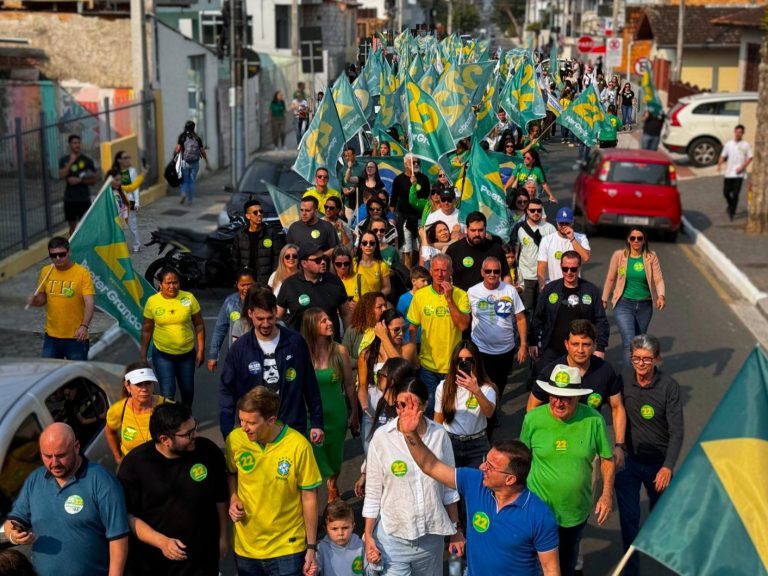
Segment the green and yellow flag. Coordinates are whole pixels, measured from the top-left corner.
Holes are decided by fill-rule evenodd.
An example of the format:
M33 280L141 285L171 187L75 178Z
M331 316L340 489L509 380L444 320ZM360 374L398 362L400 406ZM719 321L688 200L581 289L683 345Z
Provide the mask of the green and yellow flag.
M334 84L332 90L334 100L344 136L345 141L349 141L367 124L367 120L353 89L346 74L342 73Z
M474 127L475 120L471 105L470 97L465 90L458 66L450 66L442 75L438 84L433 93L434 100L448 125L453 140L457 141L472 134Z
M320 103L318 109L300 143L298 156L291 168L308 182L314 182L314 175L316 170L321 167L329 168L331 182L330 186L338 189L338 182L334 168L339 158L346 141L337 110L332 90L330 89Z
M557 41L553 39L550 53L549 68L549 72L551 77L554 81L559 91L562 90L563 84L560 74L560 68L558 60L558 48Z
M406 151L399 142L394 139L384 130L377 128L375 128L373 132L376 139L379 143L386 142L389 144L391 156L401 157L405 155Z
M360 74L352 84L352 89L362 111L367 124L374 111L373 98L370 92L366 76L365 74Z
M388 66L382 67L380 84L381 88L379 103L380 108L374 123L375 127L385 130L395 124L399 121L398 115L400 108L398 100L399 93L397 77L389 72Z
M492 80L489 84L486 92L475 112L476 122L474 135L479 142L493 130L497 123L498 119L497 114L493 105L496 88L495 84Z
M516 104L516 111L512 105L511 119L519 126L525 128L530 121L546 117L546 107L536 79L535 68L532 55L529 51L523 60L518 66L513 77L509 99Z
M663 109L661 102L656 91L650 66L649 64L644 70L641 81L641 86L642 98L646 108L649 113L657 116L661 114Z
M381 76L383 67L382 62L384 60L381 48L377 49L370 58L368 58L362 72L365 77L371 97L380 95L380 88Z
M107 181L101 190L70 240L72 259L89 270L95 289L95 305L116 320L121 328L131 336L136 342L140 344L144 305L148 297L155 293L155 289L140 275L134 271L129 250L126 243L123 228L126 224L119 215L111 187L111 182Z
M299 213L298 206L295 198L282 191L276 186L266 181L262 180L268 191L277 212L281 225L286 229L300 218Z
M412 79L407 77L404 97L406 106L409 149L415 156L437 163L441 157L455 149L450 129L437 104L433 98L419 87Z
M568 129L587 146L592 146L596 144L599 131L606 120L606 115L601 104L594 84L590 84L571 104L568 108L561 113L556 122Z
M427 93L433 93L439 81L439 75L434 65L429 65L421 77L418 81L419 86Z
M493 77L493 73L496 63L491 61L476 63L458 65L458 72L460 79L460 85L465 94L468 96L472 105L478 105L483 98L489 83Z
M766 576L768 571L768 359L759 347L755 347L731 385L685 460L633 543L634 548L648 554L683 576L725 575Z

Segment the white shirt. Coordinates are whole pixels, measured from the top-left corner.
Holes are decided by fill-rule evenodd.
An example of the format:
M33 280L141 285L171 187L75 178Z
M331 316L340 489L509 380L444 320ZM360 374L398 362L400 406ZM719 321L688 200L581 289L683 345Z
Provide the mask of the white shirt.
M452 423L443 422L443 426L447 432L457 435L472 435L484 431L487 426L487 420L480 407L476 397L464 388L457 386L456 401L456 409ZM496 391L489 384L481 385L481 390L488 400L495 406L496 402ZM441 412L443 390L445 381L443 380L436 389L435 402L435 412Z
M272 290L276 298L279 294L280 290L282 283L282 282L278 283L278 284L273 286L277 272L276 269L270 276L268 280L268 285L273 287Z
M535 280L537 277L537 260L539 251L539 247L523 228L523 226L519 226L517 230L518 240L520 247L518 262L518 266L521 276L524 280ZM535 232L538 229L542 236L543 243L543 237L555 233L555 228L551 223L540 221L539 225L530 225L531 229Z
M562 278L562 271L560 265L560 260L564 252L573 250L573 242L556 233L542 238L538 253L537 262L547 262L547 283ZM574 231L574 237L585 250L591 250L587 237L583 234Z
M428 534L450 535L456 532L444 506L457 502L459 498L457 491L449 488L424 474L412 459L404 436L397 429L398 418L395 418L375 432L368 449L366 462L367 472L364 503L362 513L363 518L379 518L386 533L404 539L413 540ZM427 430L422 440L438 459L451 467L455 465L453 452L449 437L443 427L427 419Z
M464 231L464 225L461 224L459 220L459 210L455 208L450 215L446 215L443 211L438 209L430 214L426 219L424 227L428 228L433 224L439 221L444 222L448 227L450 232L453 233L454 226L458 224L462 232Z
M364 547L362 539L356 534L353 533L347 545L343 547L339 546L332 542L327 535L318 543L317 558L318 574L324 576L347 576L354 573L358 566L361 571L363 567Z
M732 139L725 144L721 153L721 157L726 158L725 178L743 178L747 175L746 170L737 174L737 168L744 164L747 160L753 157L752 149L749 143L742 139L738 142Z
M469 288L468 293L471 308L472 320L471 339L478 347L480 351L486 354L502 354L511 350L515 347L516 320L515 315L524 311L524 306L516 290L513 286L502 281L496 289L490 290L481 282Z

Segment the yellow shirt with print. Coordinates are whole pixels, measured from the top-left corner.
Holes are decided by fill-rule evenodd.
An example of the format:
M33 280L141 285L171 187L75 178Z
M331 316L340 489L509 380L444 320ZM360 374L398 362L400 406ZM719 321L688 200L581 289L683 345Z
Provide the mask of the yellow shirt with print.
M325 202L329 197L333 196L342 199L341 194L336 190L327 186L325 194L318 191L316 187L312 187L305 192L302 197L306 197L308 196L316 198L318 201L318 211L324 215L324 208Z
M391 273L390 267L386 262L380 261L374 261L372 265L368 267L360 265L355 261L354 273L351 278L354 283L354 299L357 303L361 295L371 292L377 292L382 290L383 286L383 278L388 278ZM345 281L345 286L349 295L349 284ZM357 278L358 274L360 278L359 284Z
M170 354L184 354L193 349L195 344L195 333L192 316L200 311L199 303L191 293L180 290L176 298L164 298L160 292L148 298L143 313L144 317L154 321L153 341L156 348L161 351Z
M133 449L150 440L149 423L152 411L138 414L134 413L128 398L122 398L109 408L106 418L106 424L109 429L119 432L120 444L120 449L123 456L127 454ZM153 408L166 402L165 397L158 395L153 395Z
M44 277L48 275L40 290L46 294L46 332L50 337L73 339L77 330L84 320L85 302L82 296L95 294L94 286L89 271L79 264L74 264L69 269L61 271L57 269L51 264L52 268L48 276L49 268L45 267L41 270L37 285L42 284Z
M461 332L454 324L444 295L437 293L431 285L419 290L415 293L409 308L407 316L408 321L413 325L422 327L422 337L419 358L422 366L430 371L440 373L447 373L450 366L450 359L454 348L461 339ZM454 286L453 291L453 300L459 310L463 313L469 313L471 309L467 292Z
M249 440L242 428L235 428L226 439L225 456L229 473L237 475L238 495L243 504L245 515L241 521L234 523L234 553L247 558L262 560L304 552L306 545L306 535L301 500L301 490L315 489L323 482L310 444L304 436L284 424L282 430L274 441L264 446Z

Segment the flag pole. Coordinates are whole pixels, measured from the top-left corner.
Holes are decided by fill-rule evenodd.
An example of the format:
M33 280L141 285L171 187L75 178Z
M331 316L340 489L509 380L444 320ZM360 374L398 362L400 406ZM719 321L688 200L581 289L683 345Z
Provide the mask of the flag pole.
M630 544L630 546L626 552L617 566L612 573L611 576L619 576L625 567L629 560L631 556L636 550L634 546Z
M33 299L39 294L41 289L47 280L55 266L52 263L49 267L48 271L35 290L32 296ZM25 305L24 310L27 310L31 307L29 302Z

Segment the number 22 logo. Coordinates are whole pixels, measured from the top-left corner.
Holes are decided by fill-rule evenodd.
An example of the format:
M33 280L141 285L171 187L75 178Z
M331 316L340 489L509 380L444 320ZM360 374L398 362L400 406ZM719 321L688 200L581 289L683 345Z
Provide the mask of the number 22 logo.
M559 439L555 441L555 450L558 451L566 451L567 449L567 440L563 439Z

